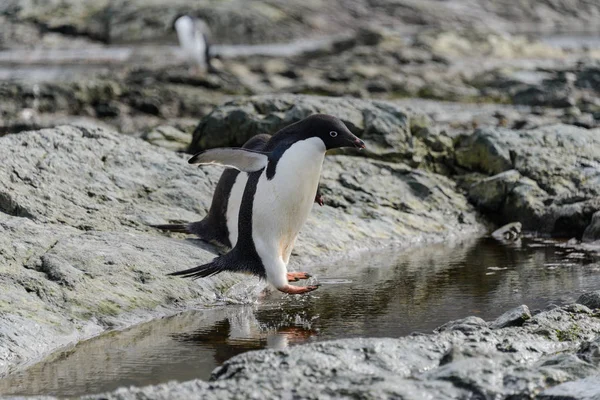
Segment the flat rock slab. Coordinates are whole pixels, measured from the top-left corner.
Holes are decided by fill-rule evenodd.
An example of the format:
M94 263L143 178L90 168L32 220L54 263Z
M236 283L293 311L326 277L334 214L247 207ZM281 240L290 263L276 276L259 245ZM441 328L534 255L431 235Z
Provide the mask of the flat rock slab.
M239 302L254 301L264 286L258 280L231 274L196 281L164 276L168 273L205 263L214 257L209 247L192 238L170 237L150 228L148 224L199 220L206 214L213 190L222 170L214 167L198 169L188 165L185 157L149 144L141 140L112 133L101 128L65 126L52 129L9 135L0 138L0 263L0 374L38 358L57 348L100 333L105 329L125 327L135 323L188 308L229 300ZM408 244L474 234L481 231L473 209L451 180L439 175L410 168L403 164L345 156L333 156L326 159L321 184L327 207L315 207L291 259L293 266L340 257L394 243Z

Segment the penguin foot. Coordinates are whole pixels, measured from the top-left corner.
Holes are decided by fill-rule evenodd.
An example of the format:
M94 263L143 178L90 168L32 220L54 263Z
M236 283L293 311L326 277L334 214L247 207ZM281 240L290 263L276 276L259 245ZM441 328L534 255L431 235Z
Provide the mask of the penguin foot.
M302 294L310 292L316 290L319 286L320 285L315 285L303 287L288 285L285 286L281 288L278 288L278 290L284 293L291 294Z
M312 276L310 274L303 272L288 272L287 274L287 278L288 282L296 282L302 279L308 279Z
M322 195L318 193L317 193L315 197L315 202L321 206L325 205L324 204L324 199Z

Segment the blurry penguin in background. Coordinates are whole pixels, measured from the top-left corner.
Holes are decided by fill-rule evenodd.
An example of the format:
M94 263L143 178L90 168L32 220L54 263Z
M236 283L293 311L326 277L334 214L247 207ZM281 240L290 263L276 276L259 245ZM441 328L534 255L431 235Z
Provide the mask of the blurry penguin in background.
M179 43L186 56L193 62L199 73L213 72L213 68L210 62L210 31L208 26L202 19L186 15L181 15L175 19L173 26L176 31Z

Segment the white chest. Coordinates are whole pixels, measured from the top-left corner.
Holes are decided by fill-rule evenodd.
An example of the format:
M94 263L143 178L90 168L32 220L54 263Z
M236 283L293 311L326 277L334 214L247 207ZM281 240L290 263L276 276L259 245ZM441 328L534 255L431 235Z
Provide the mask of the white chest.
M275 175L271 180L266 179L266 170L259 180L253 206L253 233L257 235L279 243L292 243L306 220L314 202L326 149L321 139L317 137L297 142L285 151L277 164Z

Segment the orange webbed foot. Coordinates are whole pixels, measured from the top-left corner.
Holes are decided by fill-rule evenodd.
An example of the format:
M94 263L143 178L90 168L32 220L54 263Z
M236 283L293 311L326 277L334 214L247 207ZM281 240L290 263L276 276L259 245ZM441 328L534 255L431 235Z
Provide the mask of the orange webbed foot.
M308 279L312 276L310 274L303 272L288 272L287 274L287 278L288 282L296 282L299 280L304 279Z
M289 285L287 285L281 288L278 288L278 290L284 293L291 294L302 294L310 292L315 290L320 286L318 285L314 285L302 287Z

